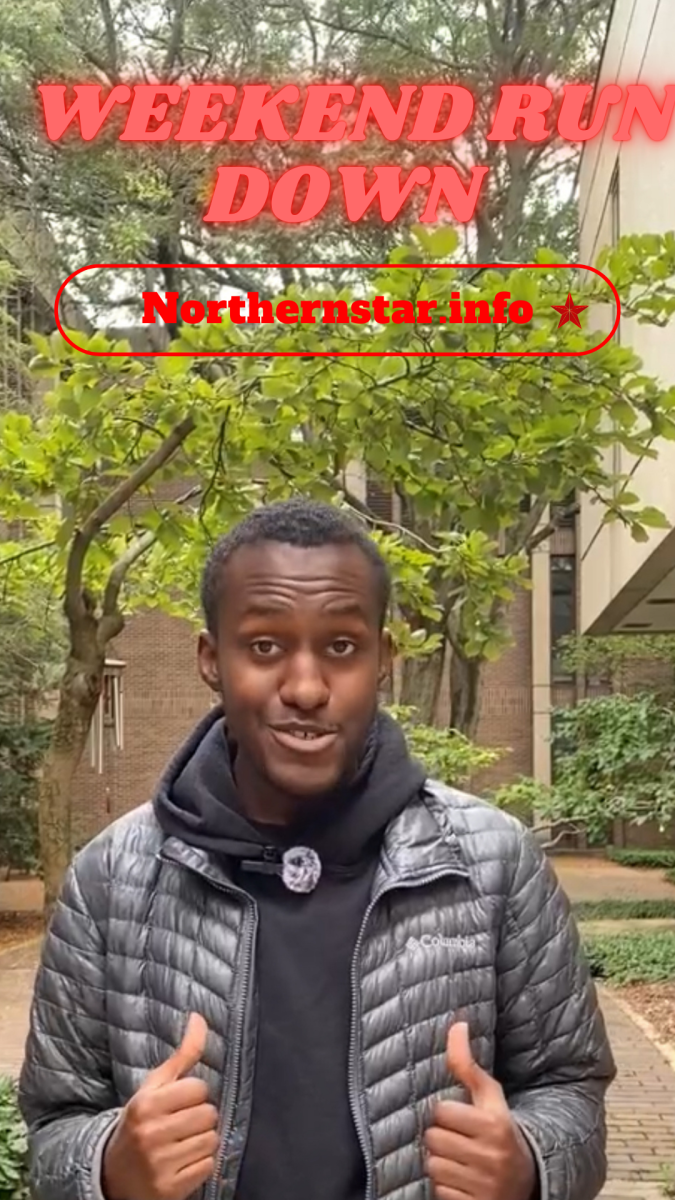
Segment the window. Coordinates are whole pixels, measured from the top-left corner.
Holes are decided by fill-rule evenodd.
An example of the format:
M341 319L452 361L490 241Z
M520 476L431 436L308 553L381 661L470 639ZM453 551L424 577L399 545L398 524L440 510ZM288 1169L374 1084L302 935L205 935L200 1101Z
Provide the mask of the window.
M552 680L557 681L568 681L574 678L574 674L563 666L557 652L559 639L576 631L576 561L574 555L552 555L550 559Z
M384 487L368 473L366 480L366 504L371 513L380 520L391 522L393 518L392 504L393 496L391 488Z

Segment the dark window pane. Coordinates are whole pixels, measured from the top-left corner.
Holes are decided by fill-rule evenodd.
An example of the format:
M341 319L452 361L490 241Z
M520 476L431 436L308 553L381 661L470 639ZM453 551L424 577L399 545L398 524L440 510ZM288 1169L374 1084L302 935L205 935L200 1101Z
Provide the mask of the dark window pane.
M575 557L570 555L561 556L552 555L550 561L551 599L551 630L552 678L556 681L569 680L574 674L563 667L556 652L557 644L562 637L572 634L576 631L576 564Z

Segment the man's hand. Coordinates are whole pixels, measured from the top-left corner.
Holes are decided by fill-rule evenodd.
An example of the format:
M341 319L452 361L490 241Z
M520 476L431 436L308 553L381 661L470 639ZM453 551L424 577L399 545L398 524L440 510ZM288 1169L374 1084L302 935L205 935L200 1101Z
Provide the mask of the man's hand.
M468 1090L472 1104L441 1102L436 1106L434 1124L424 1136L429 1155L425 1169L433 1183L437 1200L532 1200L537 1184L537 1172L532 1152L511 1114L501 1086L474 1061L470 1047L468 1025L456 1024L450 1028L447 1043L447 1065L453 1077Z
M170 1058L149 1074L138 1091L127 1104L104 1152L102 1178L104 1197L108 1200L183 1200L212 1177L219 1143L217 1132L218 1112L208 1101L207 1085L201 1080L182 1077L194 1068L204 1053L208 1030L204 1019L197 1014L191 1014L182 1043Z

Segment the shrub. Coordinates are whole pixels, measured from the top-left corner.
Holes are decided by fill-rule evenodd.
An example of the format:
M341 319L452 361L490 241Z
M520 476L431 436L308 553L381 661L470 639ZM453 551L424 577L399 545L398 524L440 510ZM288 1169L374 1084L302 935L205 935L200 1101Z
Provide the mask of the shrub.
M663 982L675 979L675 932L665 930L648 933L641 932L604 935L582 934L582 941L593 977L618 985L633 983Z
M675 899L653 900L610 900L591 902L578 902L572 906L576 921L627 920L675 919Z
M491 800L497 807L510 813L526 824L532 825L535 811L541 811L550 806L552 789L547 785L530 777L521 776L516 780L497 789L491 796Z
M28 1155L26 1131L18 1106L16 1087L11 1079L0 1077L0 1200L31 1200L28 1182Z
M624 820L637 825L654 820L662 831L675 817L675 710L663 705L653 693L643 693L629 696L620 694L586 699L574 707L555 710L553 742L556 751L556 786L551 798L551 808L544 815L553 820L583 823L591 843L606 841L609 824L615 820Z
M647 850L610 847L607 850L607 857L620 864L629 867L652 869L675 869L675 849L667 849Z
M503 752L499 750L477 746L455 729L438 728L420 723L416 720L416 711L413 707L393 706L388 709L389 714L400 724L405 734L411 752L423 765L431 777L451 785L465 784L475 771L490 766L500 758Z

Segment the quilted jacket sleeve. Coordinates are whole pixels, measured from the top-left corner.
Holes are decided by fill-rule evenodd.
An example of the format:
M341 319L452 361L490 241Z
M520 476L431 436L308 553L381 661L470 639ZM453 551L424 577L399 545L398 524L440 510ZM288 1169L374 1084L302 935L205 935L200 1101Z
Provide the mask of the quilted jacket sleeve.
M606 1173L605 1093L616 1072L593 982L579 946L579 937L567 900L544 853L528 833L520 832L520 850L507 904L498 962L497 1073L514 1115L533 1149L539 1168L541 1200L595 1200L604 1184Z
M35 986L25 1058L19 1084L19 1105L28 1128L32 1195L35 1200L91 1200L100 1195L100 1163L103 1147L120 1112L112 1078L106 1023L105 936L107 896L104 840L98 838L78 856L68 873L45 940ZM85 900L82 880L87 879Z

